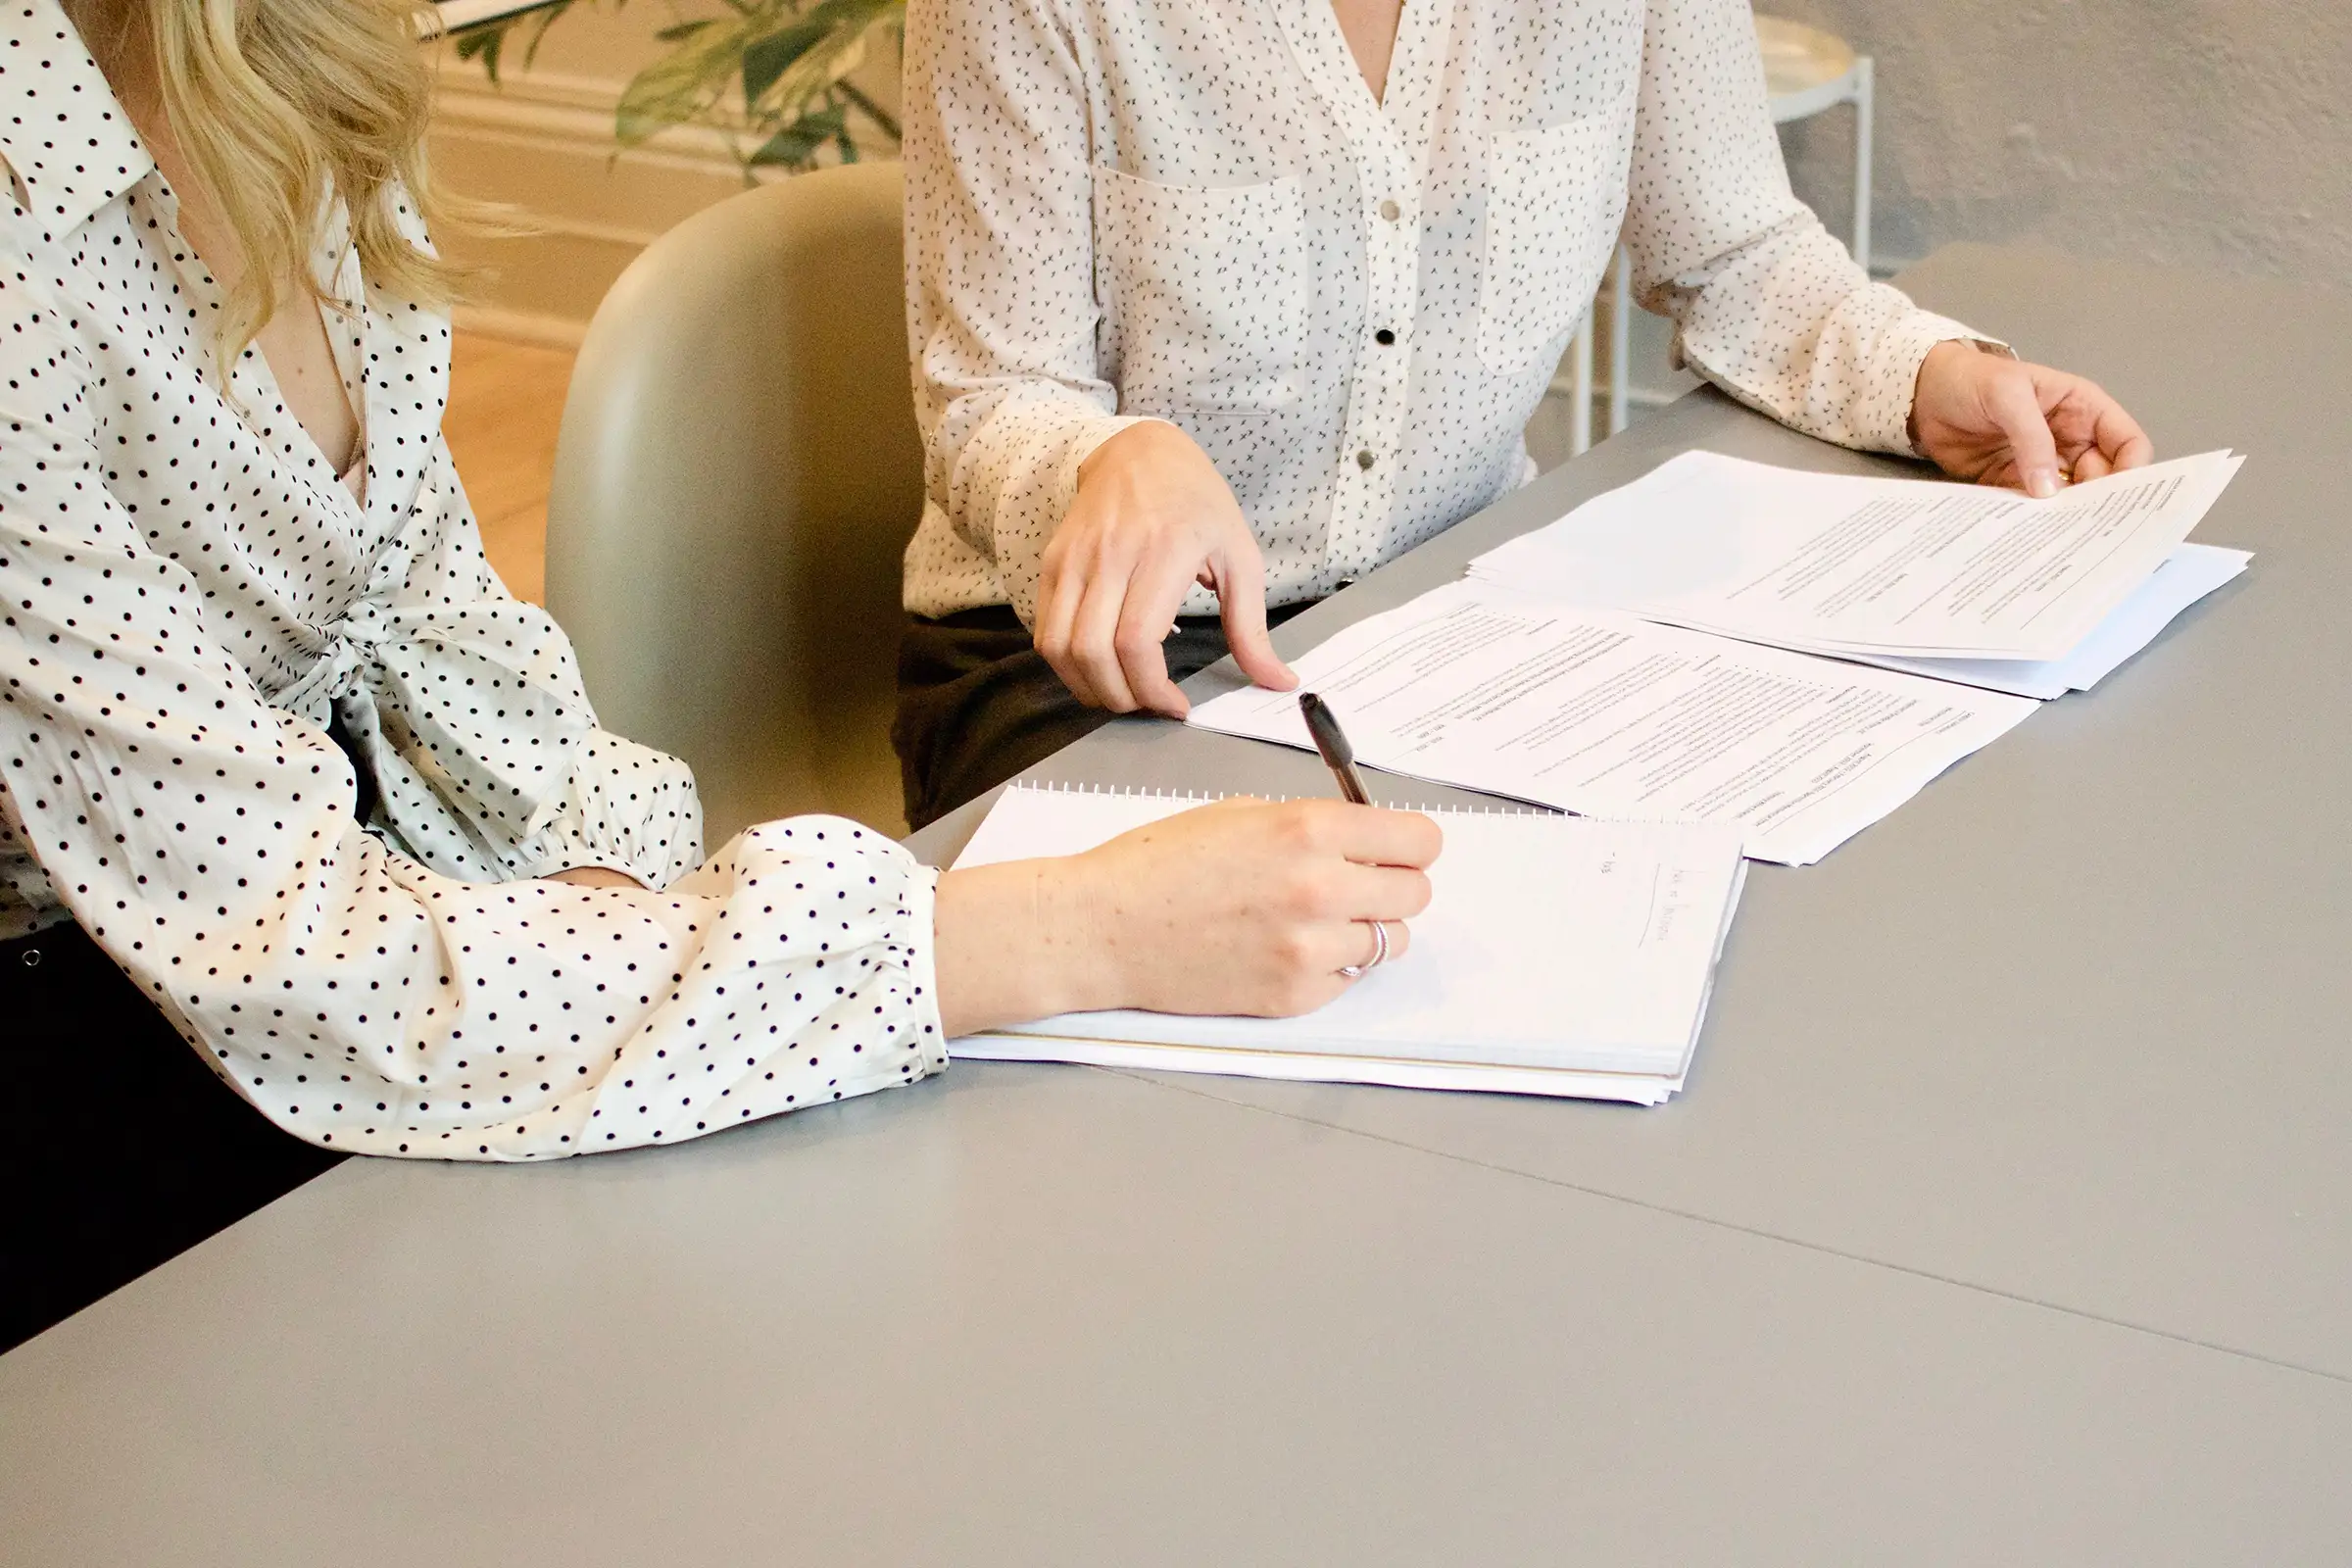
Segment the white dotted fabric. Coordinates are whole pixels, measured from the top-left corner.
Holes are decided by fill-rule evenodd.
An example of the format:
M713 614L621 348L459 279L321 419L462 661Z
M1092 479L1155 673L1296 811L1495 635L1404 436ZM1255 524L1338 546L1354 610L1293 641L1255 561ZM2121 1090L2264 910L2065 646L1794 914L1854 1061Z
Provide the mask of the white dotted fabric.
M1975 335L1870 281L1790 193L1768 112L1749 6L1727 0L1405 0L1384 102L1366 87L1325 0L909 0L906 95L910 339L927 464L927 512L907 554L906 607L925 615L1006 602L1032 619L1040 554L1072 500L1079 463L1134 417L1165 417L1194 435L1232 485L1265 551L1274 604L1321 596L1489 504L1528 475L1522 432L1623 231L1643 304L1674 317L1687 363L1749 404L1827 440L1901 451L1918 364L1936 340ZM1185 612L1212 613L1214 598L1196 589Z
M332 1149L470 1158L524 1158L665 1141L909 1080L946 1065L930 973L932 877L899 847L840 818L755 827L701 867L699 806L682 763L597 729L565 637L540 609L512 600L489 567L439 428L450 367L448 321L366 286L338 212L315 260L338 304L326 317L365 433L366 472L355 496L284 406L267 362L249 350L219 387L208 334L221 296L175 229L176 203L54 0L10 0L0 9L1 146L13 187L0 236L0 938L76 917L238 1091L287 1129ZM354 822L352 763L323 729L332 712L371 762L383 801L371 825ZM578 864L613 866L664 892L593 890L527 879Z

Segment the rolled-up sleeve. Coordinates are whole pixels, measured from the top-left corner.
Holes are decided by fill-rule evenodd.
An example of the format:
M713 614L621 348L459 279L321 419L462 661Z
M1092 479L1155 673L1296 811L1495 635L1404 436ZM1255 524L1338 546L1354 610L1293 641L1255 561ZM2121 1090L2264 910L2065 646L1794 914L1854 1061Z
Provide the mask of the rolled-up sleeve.
M2001 346L1956 321L1920 310L1899 290L1873 281L1792 192L1768 109L1749 7L1741 0L1648 0L1626 237L1641 302L1677 322L1677 349L1684 362L1733 395L1783 422L1844 446L1908 453L1908 420L1919 368L1936 342L1965 338Z

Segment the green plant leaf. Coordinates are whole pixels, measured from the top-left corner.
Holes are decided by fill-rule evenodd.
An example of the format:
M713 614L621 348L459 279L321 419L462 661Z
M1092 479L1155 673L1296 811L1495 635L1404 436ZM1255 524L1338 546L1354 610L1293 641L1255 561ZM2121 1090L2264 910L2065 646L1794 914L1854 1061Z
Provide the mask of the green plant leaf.
M624 89L616 110L616 138L623 147L638 145L666 128L704 119L718 103L739 70L745 24L738 22L716 21L698 27L668 55L640 71Z
M806 170L813 164L817 154L827 143L839 140L846 134L846 110L839 105L805 114L776 131L748 161L752 166L778 166L796 170Z
M461 60L479 59L493 87L502 86L501 72L504 50L510 35L518 30L529 32L524 46L523 63L527 70L548 30L574 4L576 0L556 0L530 13L516 14L457 30L453 35L457 57ZM626 0L613 0L616 5Z
M894 143L901 135L897 120L845 79L862 65L874 31L903 40L905 0L721 0L729 14L670 23L653 35L670 51L636 74L623 91L615 116L615 140L621 148L636 146L673 126L704 122L763 137L744 162L748 177L754 167L809 168L828 147L846 163L859 156L850 122L854 111ZM526 19L514 18L458 36L460 58L479 58L495 83L508 31ZM553 22L580 0L560 0L529 17L526 65ZM730 90L741 85L744 115L734 116Z
M493 26L466 30L457 34L454 41L456 55L461 60L480 59L489 81L495 86L501 85L499 71L501 50L512 22Z
M572 6L574 0L558 0L560 2L534 14L532 30L524 50L524 66L526 70L533 64L550 27ZM625 3L625 0L612 0L616 6Z
M744 51L742 69L746 104L758 105L788 68L827 37L831 24L814 21L799 21L781 30L748 43Z
M883 14L897 11L901 0L825 0L801 18L800 27L824 29L822 37L801 50L765 90L748 103L755 122L763 124L785 124L815 108L820 100L830 104L834 87L863 63L867 36Z
M848 103L856 108L876 125L891 142L896 143L902 139L902 127L897 120L847 80L836 82L836 90Z

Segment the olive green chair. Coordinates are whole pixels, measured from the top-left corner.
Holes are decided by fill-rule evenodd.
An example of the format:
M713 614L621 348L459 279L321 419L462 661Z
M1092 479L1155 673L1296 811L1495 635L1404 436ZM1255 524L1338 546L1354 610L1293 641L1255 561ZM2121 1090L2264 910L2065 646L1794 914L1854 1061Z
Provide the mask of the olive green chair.
M902 292L900 171L895 164L859 164L749 190L688 220L648 248L612 288L590 326L567 393L549 506L547 605L572 636L590 695L607 728L684 758L699 779L710 848L754 822L816 809L849 815L895 834L904 831L899 775L888 738L900 619L901 556L922 509L921 454L912 415Z

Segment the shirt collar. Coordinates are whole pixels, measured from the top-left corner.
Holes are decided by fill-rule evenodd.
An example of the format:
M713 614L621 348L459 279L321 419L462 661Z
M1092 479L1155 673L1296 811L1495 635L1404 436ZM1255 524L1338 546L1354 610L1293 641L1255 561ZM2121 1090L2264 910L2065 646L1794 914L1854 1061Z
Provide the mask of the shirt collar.
M58 233L72 230L133 186L155 167L94 59L56 0L0 0L0 149L29 194L34 215Z

